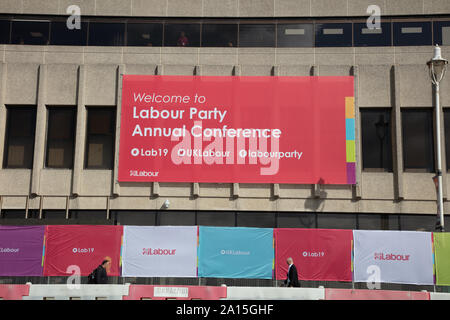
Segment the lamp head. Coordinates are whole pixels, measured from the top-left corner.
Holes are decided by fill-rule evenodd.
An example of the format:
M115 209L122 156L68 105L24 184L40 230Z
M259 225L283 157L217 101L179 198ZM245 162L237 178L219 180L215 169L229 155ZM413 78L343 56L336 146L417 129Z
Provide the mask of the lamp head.
M430 69L430 75L434 83L439 82L441 81L445 73L448 64L448 60L444 59L441 54L441 49L437 44L434 48L434 56L427 64Z

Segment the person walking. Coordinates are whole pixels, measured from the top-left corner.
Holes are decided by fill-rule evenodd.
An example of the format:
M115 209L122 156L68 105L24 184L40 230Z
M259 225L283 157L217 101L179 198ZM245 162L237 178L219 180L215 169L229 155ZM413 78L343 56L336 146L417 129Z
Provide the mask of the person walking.
M107 284L108 282L108 273L110 272L111 262L111 258L109 257L105 257L105 258L99 266L95 269L92 272L88 277L88 283L91 284Z
M287 278L284 282L285 286L288 287L300 287L300 284L298 278L298 274L297 269L293 262L293 260L290 256L287 260L287 264L289 265L287 276Z

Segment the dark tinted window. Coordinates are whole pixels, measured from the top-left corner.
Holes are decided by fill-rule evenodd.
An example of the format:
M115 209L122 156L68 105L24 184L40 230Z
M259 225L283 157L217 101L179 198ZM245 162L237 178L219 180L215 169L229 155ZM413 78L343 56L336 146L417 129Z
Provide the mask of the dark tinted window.
M49 36L49 22L22 21L12 21L12 36L11 43L16 44L44 45L48 44Z
M157 212L153 211L110 211L111 217L115 219L118 225L146 225L151 226L156 225L156 220Z
M317 216L317 228L328 229L356 229L357 223L356 214L339 213L319 213Z
M437 218L437 215L417 215L412 214L408 215L400 215L400 226L401 230L420 231L435 231L436 222Z
M381 28L375 29L369 29L366 23L354 23L354 46L391 46L392 43L391 38L391 23L381 23Z
M27 168L31 169L33 165L33 159L35 135L36 108L32 107L7 107L7 121L5 145L4 156L4 168Z
M394 46L410 46L431 45L432 43L431 22L394 22L393 26L394 42Z
M237 43L238 25L236 24L202 24L202 47L236 47Z
M53 45L70 45L83 46L87 45L87 41L88 23L82 22L79 29L68 29L66 23L67 22L52 22L51 27L51 32L50 43Z
M278 213L277 222L277 227L280 228L316 228L316 214L311 212L312 213L296 213Z
M352 23L327 23L325 24L315 24L315 42L317 47L348 47L352 46Z
M363 169L383 169L390 172L392 171L392 153L390 109L372 109L361 109L361 127L362 145Z
M200 46L200 24L165 24L164 35L164 46L175 46L196 47Z
M76 108L54 107L48 109L48 128L47 139L46 162L46 167L55 168L73 168L73 160L75 136L75 130Z
M0 44L8 44L10 40L10 21L2 20L0 20Z
M239 47L275 47L275 24L239 24Z
M446 46L450 46L450 21L435 21L434 23L433 21L434 29L434 43L432 44L437 44Z
M358 219L358 229L363 230L385 230L387 226L387 224L384 219L383 215L377 214L359 214L357 215Z
M43 210L42 213L42 218L40 222L45 225L52 225L69 224L70 220L66 218L66 211L64 210Z
M124 46L125 25L124 23L99 23L89 22L89 46Z
M434 152L433 129L433 113L431 109L412 109L408 110L402 110L402 122L403 144L403 152L404 170L416 170L430 172L434 172Z
M207 212L199 211L201 212L197 212L197 223L198 225L209 226L235 226L236 222L236 220L235 222L236 216L234 212L223 212L219 211L215 212Z
M93 211L87 210L71 210L69 214L70 217L69 224L74 224L97 225L114 225L114 220L111 219L107 220L107 214L106 210L91 210Z
M107 108L89 107L88 110L87 135L85 167L93 169L112 169L114 161L115 129L115 108Z
M162 46L163 28L162 24L152 23L127 23L127 46Z
M272 228L276 227L276 218L275 213L269 212L237 212L237 227L251 227L268 228Z
M158 225L171 225L192 226L196 225L196 223L195 212L191 211L159 211L158 214L157 221L158 219Z
M313 24L277 24L277 47L314 47L314 28Z

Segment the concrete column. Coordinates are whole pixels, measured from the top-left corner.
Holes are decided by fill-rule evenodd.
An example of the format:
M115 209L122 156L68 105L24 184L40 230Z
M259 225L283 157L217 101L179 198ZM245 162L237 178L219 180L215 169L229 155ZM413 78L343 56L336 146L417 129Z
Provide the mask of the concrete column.
M361 199L362 189L362 181L361 177L362 167L362 159L361 154L362 156L361 137L360 123L359 102L359 73L358 66L352 66L352 74L354 77L354 95L355 129L355 142L356 156L355 154L356 160L356 172L355 176L356 180L355 189L355 196L357 199Z
M239 183L233 183L232 186L232 191L231 193L233 198L238 198L239 196L240 191L239 190ZM233 68L233 76L241 76L241 66L239 65L235 65Z
M4 146L5 139L6 121L6 108L5 104L6 86L7 66L6 63L1 63L0 66L0 159L1 163L0 168L4 167L3 166Z
M200 196L200 188L199 183L195 182L194 182L192 186L192 196L195 198ZM202 74L202 69L200 65L196 65L193 72L195 76L201 76Z
M442 99L439 100L441 101L439 110L440 114L440 124L441 146L441 152L442 186L442 194L444 201L447 199L447 176L446 155L445 132L445 122L443 108ZM433 99L433 106L435 110L435 99ZM436 130L434 130L434 135L436 135ZM435 117L433 117L433 121L435 122ZM437 165L437 156L436 158L436 167ZM444 214L445 212L445 204L444 206ZM441 93L442 91L442 84L441 86ZM435 136L435 140L437 143L437 140ZM435 150L437 150L436 147Z
M280 194L280 188L278 183L274 184L271 184L272 192L273 199L274 198L279 198ZM272 71L272 76L279 76L280 74L280 67L278 66L273 66Z
M31 195L40 195L40 181L41 171L44 166L45 146L47 123L46 96L46 87L47 65L39 65L38 87L37 104L36 124L35 139L34 154L31 187Z
M152 189L151 193L153 197L158 197L160 192L160 187L159 182L153 182L152 185ZM163 65L157 65L157 66L155 70L155 75L162 75L163 71Z
M80 65L78 71L77 105L77 120L76 133L75 146L74 165L73 172L72 191L73 195L78 196L81 191L81 187L82 171L84 167L85 153L85 147L87 119L87 114L85 104L85 89L86 69L84 65Z
M312 191L312 195L316 198L320 198L321 194L321 185L319 184L313 184L311 185ZM319 67L316 65L312 65L311 68L310 72L311 76L318 76L319 74Z
M125 69L125 65L122 64L117 67L117 74L116 107L116 121L115 144L115 151L113 173L113 182L112 184L113 188L112 192L114 196L119 196L120 192L120 186L118 180L118 170L119 154L120 132L121 113L122 95L122 78L126 71Z
M392 135L393 139L392 144L394 180L394 187L395 199L399 200L403 200L404 196L403 179L403 154L401 122L401 112L400 89L400 80L399 69L398 65L394 65L391 70L391 97L393 106L392 119L391 121L392 125Z

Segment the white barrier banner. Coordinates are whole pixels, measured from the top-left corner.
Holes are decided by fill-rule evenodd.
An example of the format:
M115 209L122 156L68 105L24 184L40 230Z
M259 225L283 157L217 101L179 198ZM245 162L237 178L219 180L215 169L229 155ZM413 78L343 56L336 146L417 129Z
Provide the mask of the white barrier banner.
M402 231L373 231L353 230L354 244L354 281L376 283L380 282L406 284L433 285L433 263L432 240L432 233L428 232Z
M124 237L122 257L122 276L127 277L196 277L197 249L197 226L160 226L154 227L128 226L124 226Z

